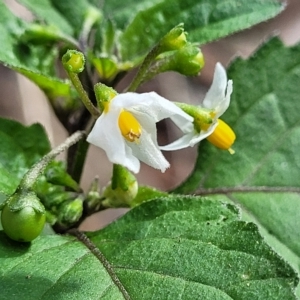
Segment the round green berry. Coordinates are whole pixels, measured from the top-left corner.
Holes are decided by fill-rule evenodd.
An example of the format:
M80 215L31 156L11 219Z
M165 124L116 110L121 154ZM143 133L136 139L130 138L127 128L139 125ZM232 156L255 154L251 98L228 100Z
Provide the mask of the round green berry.
M26 206L20 210L16 211L10 211L9 205L5 205L2 211L1 218L3 229L7 236L16 241L23 242L29 242L35 239L40 234L43 229L45 222L46 218L45 213L37 212L34 208L30 206Z

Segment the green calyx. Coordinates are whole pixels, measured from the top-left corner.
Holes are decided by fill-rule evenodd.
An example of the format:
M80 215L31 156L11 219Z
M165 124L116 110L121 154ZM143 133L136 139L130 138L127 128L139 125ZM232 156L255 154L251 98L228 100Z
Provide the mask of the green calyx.
M159 45L160 53L161 53L174 50L178 50L185 46L187 42L185 30L184 32L184 25L185 24L181 23L172 29L160 40Z
M196 45L188 43L183 47L176 51L170 52L172 53L162 54L159 59L150 72L159 73L169 71L175 71L183 75L190 76L197 76L204 66L204 57L200 49Z
M184 75L191 76L193 76L198 75L201 70L204 66L204 58L202 53L200 49L196 46L192 44L188 43L187 45L174 53L171 57L169 61L169 70L177 71L178 72Z
M138 192L138 184L135 176L131 173L124 167L120 165L115 164L113 168L113 174L111 182L105 189L102 196L106 199L102 202L103 206L110 207L130 207L132 202L136 196Z
M215 112L212 110L204 108L200 106L188 105L190 104L182 103L176 103L176 105L182 109L185 112L194 118L194 127L197 132L200 132L201 130L205 130L213 123L214 117Z
M8 206L10 210L10 211L15 212L19 211L25 208L26 207L30 207L34 209L37 213L43 214L45 213L45 209L40 200L37 196L36 193L30 190L22 189L19 188L13 195L8 198L6 206Z
M104 111L108 110L108 105L111 100L117 95L117 92L112 88L105 85L101 83L97 83L94 87L94 89L98 106L101 111Z

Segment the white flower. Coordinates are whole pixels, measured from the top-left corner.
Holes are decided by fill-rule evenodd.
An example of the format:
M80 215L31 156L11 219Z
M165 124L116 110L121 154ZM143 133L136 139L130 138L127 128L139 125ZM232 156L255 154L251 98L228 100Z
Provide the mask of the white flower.
M201 107L205 109L211 110L212 123L208 124L202 124L207 126L202 126L201 130L197 131L194 126L191 131L172 143L165 146L161 146L160 149L168 151L177 150L191 146L193 146L213 133L216 128L218 124L218 119L227 109L230 103L230 96L232 92L232 80L227 80L226 71L220 63L217 63L215 69L214 76L212 84L203 101Z
M156 123L162 119L169 118L185 133L190 132L193 127L193 118L184 112L173 103L153 92L140 94L128 92L129 93L119 94L112 99L102 114L97 120L92 130L88 136L86 141L103 149L112 163L123 165L133 172L138 174L140 167L140 161L145 163L154 168L159 169L163 172L169 167L169 163L162 154L157 143Z

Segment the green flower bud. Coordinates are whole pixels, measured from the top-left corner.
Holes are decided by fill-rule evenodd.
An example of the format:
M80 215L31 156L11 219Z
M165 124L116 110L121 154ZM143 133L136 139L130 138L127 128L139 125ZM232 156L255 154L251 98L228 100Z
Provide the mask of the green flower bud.
M169 71L175 71L187 76L193 76L198 75L200 71L204 65L204 58L202 53L200 49L196 46L192 44L188 43L188 44L179 50L168 56L162 59L162 63L161 61L159 70L162 72Z
M105 189L102 196L106 199L102 203L103 206L110 207L130 207L132 202L136 196L138 192L138 184L135 176L124 167L120 165L114 165L113 175L111 183Z
M55 214L48 211L46 211L46 219L48 224L52 226L57 222L57 216Z
M187 44L186 46L177 51L174 55L172 60L173 62L172 70L176 71L184 75L191 76L198 75L200 71L204 66L204 58L202 53L200 49L197 47L191 44Z
M75 74L81 73L84 69L85 63L85 59L84 54L76 50L69 50L63 55L62 60L64 67L68 72L77 73Z
M65 166L64 168L63 162L57 161L52 161L48 166L45 172L45 176L47 181L55 185L59 185L68 187L74 190L75 191L80 191L80 188L77 182L65 171Z
M117 92L112 88L105 85L101 83L97 83L96 85L95 83L94 89L97 101L98 106L101 110L105 112L108 111L109 107L109 103L117 94Z
M113 58L109 57L97 57L92 60L93 63L101 79L104 80L111 81L117 74L119 70L118 67L117 63Z
M68 202L63 203L59 208L58 221L67 227L74 224L79 220L82 215L83 209L83 202L81 198L77 198L73 200Z
M92 211L96 211L100 208L101 204L101 202L103 199L102 195L100 194L100 190L99 179L97 176L92 182L88 192L87 193L85 201L85 204L88 210Z
M44 195L43 200L43 202L46 208L48 209L57 210L58 207L63 203L70 200L70 199L74 199L77 195L77 193L68 191L58 191L56 192Z
M12 239L16 241L25 242L29 242L33 240L40 234L43 229L45 222L46 218L45 214L45 210L39 199L34 192L26 190L26 191L18 189L8 200L2 211L1 220L4 232Z
M160 53L167 52L167 51L178 50L185 46L187 42L186 37L186 33L184 32L183 23L181 23L172 29L160 40L159 45Z

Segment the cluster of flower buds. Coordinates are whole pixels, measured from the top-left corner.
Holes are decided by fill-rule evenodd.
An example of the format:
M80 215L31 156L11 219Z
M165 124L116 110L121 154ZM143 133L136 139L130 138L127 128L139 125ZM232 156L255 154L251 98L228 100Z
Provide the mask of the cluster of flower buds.
M235 140L235 133L220 117L228 108L233 87L232 81L227 79L226 71L221 64L217 62L212 84L203 101L196 105L172 102L154 92L140 94L133 92L142 83L159 73L167 71L175 71L185 75L198 75L204 65L204 58L198 46L187 41L187 36L181 23L166 34L148 54L128 89L130 92L120 93L102 83L95 84L94 89L97 102L96 108L83 88L78 76L85 68L85 57L81 52L74 50L68 50L61 60L73 84L86 107L96 120L94 125L87 137L87 141L103 149L106 153L109 160L114 164L112 179L108 186L100 193L98 181L93 182L90 190L85 196L75 181L63 172L60 166L54 164L45 172L46 184L52 184L69 188L72 192L64 189L55 194L56 189L51 197L43 199L47 212L36 194L31 187L35 182L38 175L50 161L50 157L36 167L38 171L33 171L34 178L29 174L13 195L9 197L2 207L1 219L4 230L8 236L17 241L30 241L40 234L45 222L46 214L51 222L69 228L81 219L84 209L91 211L109 207L132 207L142 201L143 196L138 196L139 190L137 180L131 172L138 173L140 169L140 161L164 173L170 165L161 151L172 151L193 146L205 138L218 148L234 153L232 146ZM158 145L156 123L169 117L182 132L182 136L170 144L162 146ZM60 35L49 27L33 26L26 33L27 38L36 37L42 31L46 31L49 39L54 39ZM87 28L102 17L91 12L90 23L85 24ZM108 76L116 76L115 71Z

